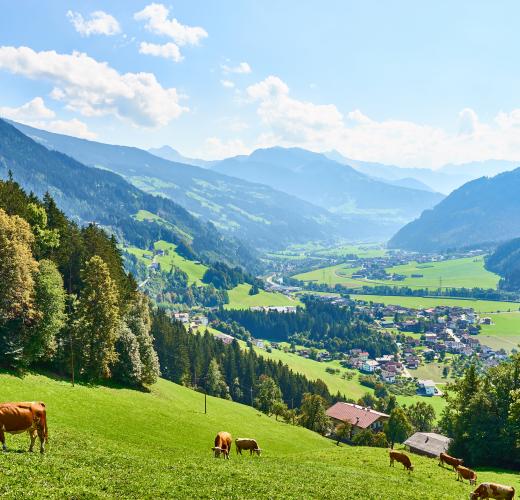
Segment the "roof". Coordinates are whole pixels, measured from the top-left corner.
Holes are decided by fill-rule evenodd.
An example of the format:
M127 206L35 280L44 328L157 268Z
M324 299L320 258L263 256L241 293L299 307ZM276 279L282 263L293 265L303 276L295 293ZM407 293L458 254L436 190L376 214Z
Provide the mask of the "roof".
M346 421L358 427L365 429L378 420L383 417L388 419L389 415L371 409L371 408L344 402L338 402L325 412L328 416L337 420Z
M405 445L411 448L422 451L422 452L432 456L437 456L442 452L447 452L451 439L440 434L434 433L430 433L416 432L404 442Z
M418 383L424 387L436 387L436 385L434 381L430 380L419 380Z

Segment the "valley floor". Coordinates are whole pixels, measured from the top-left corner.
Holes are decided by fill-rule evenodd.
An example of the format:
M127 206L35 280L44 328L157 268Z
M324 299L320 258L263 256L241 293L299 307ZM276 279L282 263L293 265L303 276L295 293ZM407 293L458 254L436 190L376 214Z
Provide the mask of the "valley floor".
M456 481L452 471L438 467L436 460L412 456L416 469L412 474L388 466L387 450L341 446L312 432L275 421L251 408L224 400L208 398L208 414L204 415L204 398L201 394L162 380L149 393L113 388L77 385L73 388L66 382L35 375L18 378L8 374L0 374L1 400L43 400L47 404L50 438L47 455L30 454L25 451L28 440L26 435L8 436L9 452L0 454L0 497L9 499L72 498L82 499L101 498L304 498L401 499L467 499L471 486ZM233 453L230 461L213 459L210 448L218 430L228 430L236 437L256 437L264 451L262 457L237 456ZM485 470L479 472L479 480L494 480L520 488L519 476L510 472Z

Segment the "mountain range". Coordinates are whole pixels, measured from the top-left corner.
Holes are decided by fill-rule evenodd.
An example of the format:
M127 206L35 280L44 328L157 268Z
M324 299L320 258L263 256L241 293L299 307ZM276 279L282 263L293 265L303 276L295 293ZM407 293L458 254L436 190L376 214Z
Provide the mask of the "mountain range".
M469 182L454 191L433 209L424 211L420 217L402 228L393 236L389 243L389 247L418 251L440 251L454 248L473 247L498 243L520 236L520 184L520 168L499 174L493 177L483 177Z
M224 174L244 179L250 182L262 183L324 208L333 213L344 216L355 215L364 217L368 220L386 222L391 225L403 224L420 214L424 209L432 207L444 198L441 194L388 183L363 174L350 167L329 159L325 155L298 148L288 148L275 147L266 149L259 149L247 156L239 156L220 161L211 168Z
M257 151L250 156L252 165L260 156L270 163L261 165L265 174L254 180L245 179L243 175L228 175L225 166L238 160L243 167L245 159L241 158L216 163L209 168L167 160L138 148L106 144L48 132L19 124L13 124L21 131L50 149L62 152L89 166L112 171L119 174L137 187L151 194L169 198L184 207L193 215L211 222L223 233L238 238L253 247L263 250L281 249L291 244L318 241L329 243L345 239L361 241L387 239L402 225L441 199L442 195L391 185L371 178L319 155L307 151L278 148ZM161 154L168 152L176 158L176 151L162 148ZM287 177L287 183L276 182ZM300 171L302 180L296 182ZM301 157L305 165L302 169Z
M420 189L430 189L447 195L465 183L483 176L491 176L517 168L520 163L504 160L490 160L457 164L447 164L435 170L424 168L410 168L373 162L368 162L346 158L336 151L331 151L324 154L328 157L343 164L348 165L365 174L389 182L396 182L402 185L409 185L409 179L419 182L414 186Z
M182 207L167 198L150 195L138 189L116 174L109 171L89 167L62 153L50 150L30 138L5 121L0 119L0 177L5 178L10 174L27 191L42 197L47 191L51 194L60 208L70 217L80 224L94 222L100 224L119 236L120 241L126 241L146 249L153 241L164 238L176 244L183 244L191 248L200 259L207 261L219 260L251 267L256 259L251 251L239 241L223 236L212 224L195 217ZM149 214L145 219L137 217L138 212Z

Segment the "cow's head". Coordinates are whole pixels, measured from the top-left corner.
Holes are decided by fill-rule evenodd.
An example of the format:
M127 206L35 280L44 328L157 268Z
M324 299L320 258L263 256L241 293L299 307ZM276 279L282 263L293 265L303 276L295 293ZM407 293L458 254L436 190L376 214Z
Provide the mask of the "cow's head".
M409 471L413 471L414 470L414 466L412 465L411 464L408 468Z
M214 452L214 454L215 458L219 458L221 453L223 453L224 450L220 447L212 447L212 449Z
M255 453L259 456L261 455L261 451L263 451L259 448L257 448L253 450L253 453Z

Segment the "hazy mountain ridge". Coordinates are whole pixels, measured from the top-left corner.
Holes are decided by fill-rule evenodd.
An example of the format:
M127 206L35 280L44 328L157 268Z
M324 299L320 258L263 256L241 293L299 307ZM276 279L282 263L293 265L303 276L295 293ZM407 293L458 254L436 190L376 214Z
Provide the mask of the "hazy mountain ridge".
M388 221L405 223L418 215L426 208L432 207L444 197L440 194L406 187L379 180L359 172L353 168L330 159L324 155L298 148L287 148L275 147L266 149L259 149L247 156L240 156L224 160L214 165L213 170L244 179L251 182L260 182L342 215L356 214Z
M259 249L281 249L293 243L304 243L311 241L331 242L342 238L359 239L389 238L400 225L376 220L369 224L365 218L355 214L348 217L340 217L323 208L263 184L253 183L225 175L213 170L166 160L138 148L105 144L52 133L19 124L13 124L19 129L47 147L65 153L85 164L118 173L139 188L149 193L170 198L197 216L213 222L221 231L238 238Z
M50 150L28 137L4 120L0 120L0 176L5 178L10 170L15 180L20 183L25 190L33 192L41 198L48 190L61 209L70 217L79 223L95 222L107 227L129 241L145 247L161 235L170 239L177 244L183 242L191 246L200 257L206 260L224 260L232 263L251 264L254 260L251 252L240 242L224 237L211 225L194 217L182 207L170 200L145 193L130 184L118 175L109 171L91 168L62 153ZM161 217L168 223L168 228L153 222L139 222L133 216L140 210L146 210Z
M502 173L490 178L484 177L468 182L453 192L433 209L424 211L421 216L398 231L389 242L390 247L421 251L437 251L460 247L476 246L491 243L498 243L520 236L520 196L520 167L512 171Z
M158 148L152 148L148 149L148 152L154 155L167 160L175 162L180 163L197 166L205 168L209 168L214 165L218 161L209 161L198 159L186 157L170 146L166 145Z
M520 163L506 160L491 160L471 162L460 164L447 164L438 169L402 167L374 162L370 162L346 158L336 151L331 151L324 154L330 158L343 164L348 165L365 174L388 181L395 181L405 178L412 178L428 186L432 189L447 195L465 183L483 176L491 176L515 169Z

